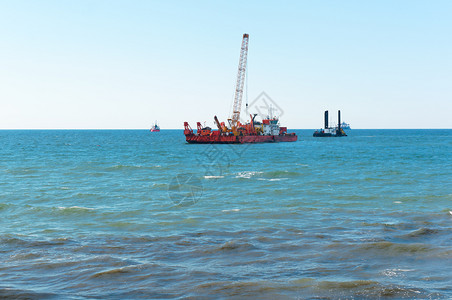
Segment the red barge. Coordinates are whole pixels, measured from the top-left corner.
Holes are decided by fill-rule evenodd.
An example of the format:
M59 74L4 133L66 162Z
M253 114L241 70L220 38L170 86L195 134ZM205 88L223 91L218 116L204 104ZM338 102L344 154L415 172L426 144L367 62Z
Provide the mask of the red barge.
M184 134L188 143L199 144L232 144L255 143L286 142L292 142L297 141L297 135L294 133L287 133L287 127L280 127L278 118L272 116L272 112L270 107L269 115L260 122L254 120L258 114L250 115L250 121L244 124L240 123L240 114L246 70L249 35L244 33L242 42L235 93L232 116L228 121L228 126L223 122L220 123L216 115L214 120L218 130L213 130L209 127L202 127L201 123L197 121L197 129L196 134L187 122L184 122Z
M220 124L216 116L214 118L216 125L217 123L218 130L213 130L209 127L202 127L200 122L197 122L197 132L195 133L187 122L184 123L184 135L185 133L187 143L209 144L214 143L224 144L245 143L257 143L280 142L292 142L297 141L297 135L294 133L287 133L287 127L280 127L278 118L272 118L264 119L262 123L253 120L256 117L252 117L251 122L244 124L238 123L236 130L233 126L230 130L223 122Z

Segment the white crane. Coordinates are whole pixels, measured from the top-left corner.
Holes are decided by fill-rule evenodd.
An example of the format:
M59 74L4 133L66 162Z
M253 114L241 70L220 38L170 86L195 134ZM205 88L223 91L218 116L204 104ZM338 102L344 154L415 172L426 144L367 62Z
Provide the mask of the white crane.
M244 33L243 36L239 61L237 77L235 94L234 98L232 114L231 121L231 128L236 135L237 133L237 126L239 122L241 110L242 99L245 79L246 74L247 60L248 48L249 38L249 34Z

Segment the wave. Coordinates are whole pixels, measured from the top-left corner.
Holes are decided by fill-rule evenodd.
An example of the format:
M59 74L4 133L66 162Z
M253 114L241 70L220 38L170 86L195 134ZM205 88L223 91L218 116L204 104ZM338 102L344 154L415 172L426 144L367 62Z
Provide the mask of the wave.
M249 243L240 243L236 241L229 241L220 246L218 249L223 250L248 250L256 248L251 244Z
M204 250L201 251L204 253L209 253L209 254L221 252L239 252L237 253L246 252L251 250L255 250L256 248L253 244L245 242L242 242L233 240L224 243L220 245L214 246L210 249Z
M108 171L129 170L147 170L158 169L162 169L161 165L144 166L142 165L128 165L119 164L108 167L107 167L103 170ZM165 168L163 168L163 169L167 169Z
M0 211L8 209L9 207L13 207L12 206L11 204L4 203L0 203Z
M139 224L132 222L121 221L118 221L114 222L107 222L106 225L110 226L108 227L119 228L123 228L139 226L141 224Z
M134 264L124 266L117 268L107 270L103 271L97 272L90 277L91 279L98 278L108 277L127 276L131 275L132 276L139 275L140 279L146 278L147 277L151 277L156 271L170 274L170 273L175 271L176 269L172 267L168 266L163 266L155 263L151 264L138 264L134 263Z
M136 165L138 166L132 165L125 165L119 164L109 167L105 168L106 171L121 170L128 169L133 170L140 169L143 167L140 165Z
M68 238L56 238L52 239L34 240L29 238L25 236L19 235L5 234L7 235L0 236L0 244L5 245L16 247L25 247L23 248L31 247L54 246L60 245L64 245L72 242L72 240Z
M403 254L403 255L408 254L424 253L429 252L433 250L430 246L420 243L413 243L407 244L388 242L390 241L384 241L380 242L377 242L365 244L360 246L360 250L369 251L373 251L382 252L382 254L398 255Z
M15 169L6 169L5 172L14 175L29 175L36 174L40 172L41 171L36 169L30 168L19 168Z
M109 270L96 273L93 276L92 274L92 278L96 278L100 277L111 276L129 273L132 273L133 271L132 267L128 266L127 267L123 267Z
M258 178L258 180L265 181L271 181L269 182L276 181L286 180L290 178Z
M389 181L391 180L386 177L366 177L362 179L362 181L367 182L380 182Z
M167 190L169 185L168 183L153 183L152 186L152 188L159 188Z
M4 287L0 287L0 298L3 299L58 299L62 297L56 294L41 292L36 292L32 290L24 289L19 289Z
M411 299L428 296L429 297L434 296L438 297L439 293L432 294L422 289L411 287L407 287L394 284L390 284L386 285L372 280L354 280L350 281L322 281L314 285L317 291L318 290L320 294L326 293L329 295L336 295L333 297L348 297L352 296L368 298L382 298L380 297L398 299Z
M88 211L95 210L94 208L90 208L77 206L72 206L70 207L58 207L59 210L68 211Z
M11 254L7 261L24 261L29 260L36 259L41 257L41 255L37 253L20 253L16 254Z
M259 175L263 173L264 172L254 171L242 171L244 172L240 172L234 177L237 178L244 178L248 179Z
M75 194L71 197L74 199L87 199L95 197L99 197L99 194L91 193L83 193L79 192Z
M413 231L401 237L403 237L412 238L424 236L436 234L440 231L436 229L424 228L420 228L420 229Z
M87 207L75 206L66 207L64 206L51 207L47 206L42 206L24 205L24 208L26 208L26 214L30 214L34 217L40 216L44 217L53 216L62 216L77 215L84 216L88 214L93 214L98 213L96 209Z
M387 269L381 272L382 275L389 277L400 277L405 276L404 273L409 272L416 271L413 269L399 269L396 268L392 269Z
M204 176L205 179L217 179L224 178L224 176Z
M444 295L437 293L431 293L422 289L413 287L394 284L384 284L377 281L369 280L327 281L321 281L311 278L300 278L286 282L278 282L265 280L251 281L217 281L199 284L193 288L193 296L200 295L215 295L216 298L243 297L261 298L268 299L274 298L303 299L373 299L377 298L410 299L427 298L431 299L444 298Z
M249 179L255 177L261 178L265 178L264 180L270 179L276 180L287 179L293 177L297 177L301 175L301 173L292 171L282 170L283 171L277 170L279 171L245 171L237 173L235 177L238 178L244 178Z
M239 209L229 209L225 210L222 210L222 212L238 212L241 210Z
M356 280L352 281L322 281L317 284L318 287L322 289L350 289L362 287L366 287L379 284L378 283L378 282L370 280Z
M51 208L51 212L56 214L67 215L84 215L96 213L96 209L92 208L77 206L72 206L68 207L60 206L55 208L56 207ZM47 209L42 210L45 212L46 210Z
M296 177L301 175L301 173L293 171L289 171L285 170L281 171L280 170L276 171L271 171L263 173L263 177L272 178L283 178L292 177Z
M193 292L194 290L193 298L198 298L196 297L201 291L201 295L211 295L215 298L234 298L232 299L248 298L269 299L273 298L275 299L286 298L288 297L283 295L287 293L275 294L278 288L275 288L275 283L268 281L215 281L213 282L203 283L194 287Z

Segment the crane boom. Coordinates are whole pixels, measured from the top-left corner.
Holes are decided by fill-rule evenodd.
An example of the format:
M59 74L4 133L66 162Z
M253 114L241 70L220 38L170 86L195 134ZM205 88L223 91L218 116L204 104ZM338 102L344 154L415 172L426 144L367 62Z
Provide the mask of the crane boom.
M249 38L249 34L244 33L243 36L240 55L236 85L235 95L234 97L232 117L231 123L234 133L240 118L241 106L245 79L247 63L248 46Z

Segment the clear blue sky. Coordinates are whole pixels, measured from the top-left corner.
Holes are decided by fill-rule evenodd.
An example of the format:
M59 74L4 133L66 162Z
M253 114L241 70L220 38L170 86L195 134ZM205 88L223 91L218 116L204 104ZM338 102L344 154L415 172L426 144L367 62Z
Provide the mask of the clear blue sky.
M231 110L242 34L250 33L248 73L248 95L250 102L264 90L283 110L281 122L291 128L317 128L322 126L323 111L327 109L335 114L341 108L343 120L351 123L352 128L452 128L452 1L144 1L79 0L75 1L43 1L0 0L0 129L38 128L149 128L155 119L165 128L182 128L184 122L206 121L211 127L214 114L224 121Z

